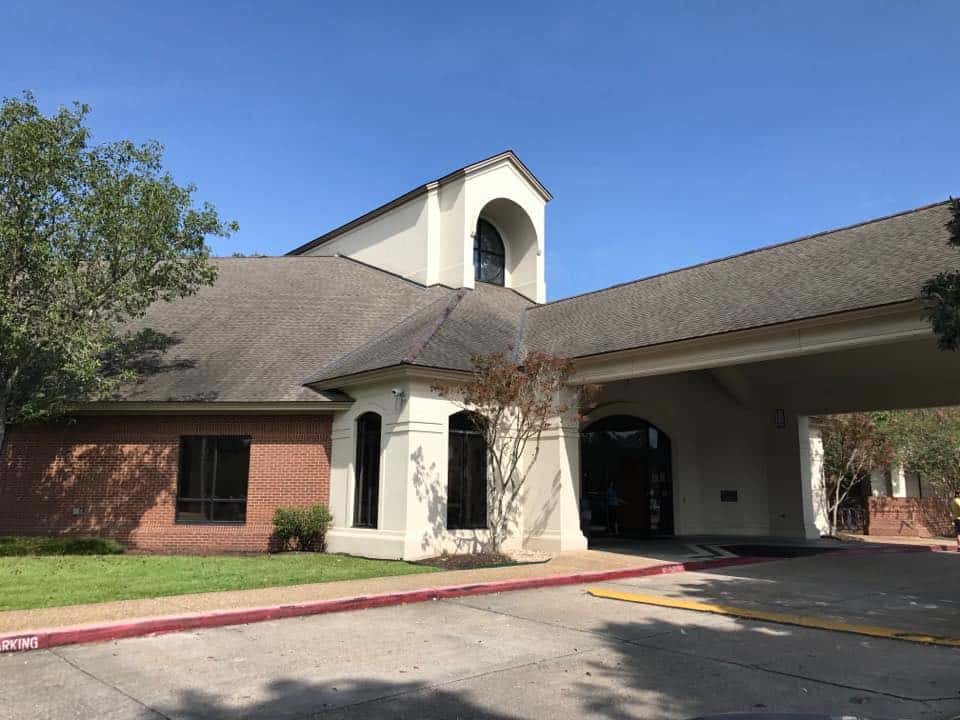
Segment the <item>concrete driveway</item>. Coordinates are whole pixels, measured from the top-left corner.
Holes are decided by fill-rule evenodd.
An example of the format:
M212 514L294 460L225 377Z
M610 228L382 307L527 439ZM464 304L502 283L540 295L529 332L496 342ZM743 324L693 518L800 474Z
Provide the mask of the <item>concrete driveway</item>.
M4 656L0 656L0 717L5 718L454 718L683 718L705 713L740 711L803 711L885 718L952 718L960 715L960 650L757 622L590 597L581 585L306 618ZM623 581L606 586L647 593L791 610L960 634L960 556L942 553L840 558L826 555L708 572Z

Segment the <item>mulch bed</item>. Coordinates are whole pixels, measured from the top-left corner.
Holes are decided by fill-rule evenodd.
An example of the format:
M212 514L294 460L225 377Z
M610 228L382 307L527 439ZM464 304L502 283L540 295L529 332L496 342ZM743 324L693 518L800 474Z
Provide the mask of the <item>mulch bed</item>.
M416 561L415 564L430 566L444 570L458 570L484 568L523 564L517 562L506 555L495 553L477 553L475 554L452 554L433 557Z

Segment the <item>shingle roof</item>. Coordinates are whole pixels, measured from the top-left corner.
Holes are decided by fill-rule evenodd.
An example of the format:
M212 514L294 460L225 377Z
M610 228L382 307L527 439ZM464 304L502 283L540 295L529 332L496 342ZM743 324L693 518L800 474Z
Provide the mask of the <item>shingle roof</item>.
M573 357L585 356L706 336L915 299L923 282L945 268L956 266L960 254L948 247L945 226L950 214L946 202L722 259L538 306L527 311L522 347Z
M450 289L426 287L341 257L284 257L280 258L218 258L213 261L220 272L216 283L187 298L154 304L135 327L149 327L172 336L176 342L158 360L158 366L123 391L119 399L136 402L209 400L241 402L339 399L333 394L319 394L303 386L303 380L337 357L380 334L418 308L428 305L440 294L451 294Z
M175 342L135 384L124 389L119 399L142 402L169 401L269 402L344 399L335 389L337 379L371 370L403 365L468 371L473 354L536 349L572 358L659 344L916 299L923 281L960 260L960 255L946 244L949 208L943 203L539 306L511 290L478 282L476 290L455 290L442 286L427 287L347 258L324 256L216 259L218 282L185 299L154 305L134 327L149 327L172 336ZM305 386L309 381L326 390L316 391Z
M496 352L511 353L516 345L523 310L535 304L511 290L478 282L474 290L462 289L437 298L432 304L420 308L390 329L332 362L310 377L306 382L321 384L330 380L386 367L404 365L461 370L470 370L472 356Z

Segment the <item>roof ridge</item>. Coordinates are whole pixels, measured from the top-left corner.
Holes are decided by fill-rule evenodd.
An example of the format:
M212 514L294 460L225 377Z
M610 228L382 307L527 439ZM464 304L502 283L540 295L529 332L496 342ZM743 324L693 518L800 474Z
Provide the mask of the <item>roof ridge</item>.
M445 306L438 316L423 335L422 340L417 343L413 352L403 358L402 362L413 364L416 359L422 354L426 347L445 323L459 303L466 296L466 290L461 289L455 292L453 296L449 298Z
M423 289L427 289L432 286L416 281L393 271L390 271L378 266L362 261L350 256L335 253L335 254L321 257L331 257L349 261L368 269L393 277ZM313 256L299 256L288 256L292 258L301 257L315 257Z
M511 160L531 185L535 186L545 201L549 202L554 197L511 147L504 150L459 168L434 179L418 185L412 189L306 242L286 253L286 255L298 255L321 245L402 205L427 193L433 188L492 164L505 160Z
M521 348L523 341L524 332L526 327L527 314L531 307L536 307L539 305L535 304L523 308L520 313L520 321L518 325L513 349L511 353L510 358L513 363L518 363L521 355Z
M758 253L767 251L824 236L920 212L948 204L950 199L945 200L875 218L870 219L768 245L682 267L619 283L602 288L577 294L540 304L536 304L526 310L536 310L592 295L686 271L715 264Z
M450 298L444 295L416 308L384 330L362 343L352 348L346 352L333 358L308 376L301 384L306 387L314 382L316 377L323 374L325 370L352 355L378 343L398 327L406 323L418 315L427 311L435 305L444 302L449 304Z
M475 280L475 286L480 285L488 287L496 288L495 292L502 292L500 291L511 293L530 304L531 305L540 305L537 301L531 299L514 288L503 285L477 280Z

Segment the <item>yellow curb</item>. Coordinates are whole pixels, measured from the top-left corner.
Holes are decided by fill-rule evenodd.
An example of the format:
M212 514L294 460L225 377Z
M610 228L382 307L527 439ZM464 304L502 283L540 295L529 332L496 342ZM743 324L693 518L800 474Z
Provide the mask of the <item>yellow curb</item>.
M953 647L960 647L960 638L951 638L939 636L913 633L895 629L876 626L848 623L826 619L821 619L791 614L739 608L658 596L635 594L588 587L587 591L591 596L630 602L700 612L704 612L767 622L862 635L879 638Z

